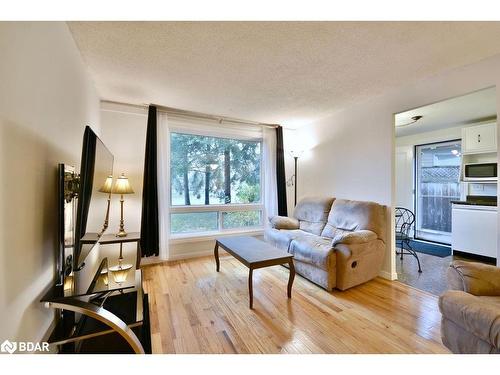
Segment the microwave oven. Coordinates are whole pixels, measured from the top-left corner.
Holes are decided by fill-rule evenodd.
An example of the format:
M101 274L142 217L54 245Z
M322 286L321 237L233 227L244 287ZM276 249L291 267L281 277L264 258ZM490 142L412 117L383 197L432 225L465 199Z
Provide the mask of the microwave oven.
M464 164L464 181L496 181L498 176L497 175L497 163L471 163L469 164Z

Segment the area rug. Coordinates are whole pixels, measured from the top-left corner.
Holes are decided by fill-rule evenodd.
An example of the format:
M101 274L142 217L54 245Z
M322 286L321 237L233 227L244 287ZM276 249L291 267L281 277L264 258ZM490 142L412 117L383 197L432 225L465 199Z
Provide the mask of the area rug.
M416 252L423 253L440 257L446 257L451 255L451 246L441 245L425 242L415 240L411 240L410 243L411 246Z

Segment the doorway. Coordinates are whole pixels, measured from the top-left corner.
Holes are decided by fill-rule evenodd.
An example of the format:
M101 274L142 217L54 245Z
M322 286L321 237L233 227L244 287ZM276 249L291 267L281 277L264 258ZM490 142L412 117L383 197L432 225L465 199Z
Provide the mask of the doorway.
M494 264L497 259L481 256L480 251L488 239L472 225L459 226L457 212L461 206L468 211L485 201L496 204L497 182L471 181L462 177L464 165L479 163L497 163L496 143L494 151L481 143L479 149L470 147L468 141L476 139L470 136L476 130L487 130L493 133L497 131L496 107L497 103L496 88L491 87L454 98L395 114L395 161L396 199L395 216L396 266L397 277L401 282L437 295L443 293L448 287L446 276L447 269L453 260L462 259ZM468 251L460 251L464 246L458 242L464 236L468 238L480 238ZM409 218L407 226L397 225L402 218ZM484 223L474 219L480 229ZM405 246L411 249L406 251L402 250Z

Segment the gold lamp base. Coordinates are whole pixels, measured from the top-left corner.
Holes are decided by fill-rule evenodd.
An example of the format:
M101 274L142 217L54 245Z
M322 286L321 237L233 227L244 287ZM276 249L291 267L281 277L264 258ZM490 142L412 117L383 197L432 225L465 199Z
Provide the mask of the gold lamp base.
M114 236L119 237L126 237L128 233L123 230L121 230Z
M115 184L111 190L111 193L120 194L120 222L119 229L118 233L116 233L115 237L126 237L127 233L124 229L124 194L133 194L134 192L131 187L128 181L128 178L123 174L116 180ZM109 205L108 208L109 211Z
M124 202L123 195L124 194L121 194L120 204L121 208L121 213L120 220L119 231L116 235L116 237L125 237L127 236L127 232L124 229L123 207Z

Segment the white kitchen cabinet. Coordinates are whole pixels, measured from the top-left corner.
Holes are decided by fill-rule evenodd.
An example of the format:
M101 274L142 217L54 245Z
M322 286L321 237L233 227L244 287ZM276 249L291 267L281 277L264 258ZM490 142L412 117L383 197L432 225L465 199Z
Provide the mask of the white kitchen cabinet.
M490 123L486 124L478 125L465 128L462 131L462 153L465 154L492 153L497 151L497 128L496 123Z
M452 250L453 250L495 258L497 257L497 207L466 205L453 204L452 211Z

